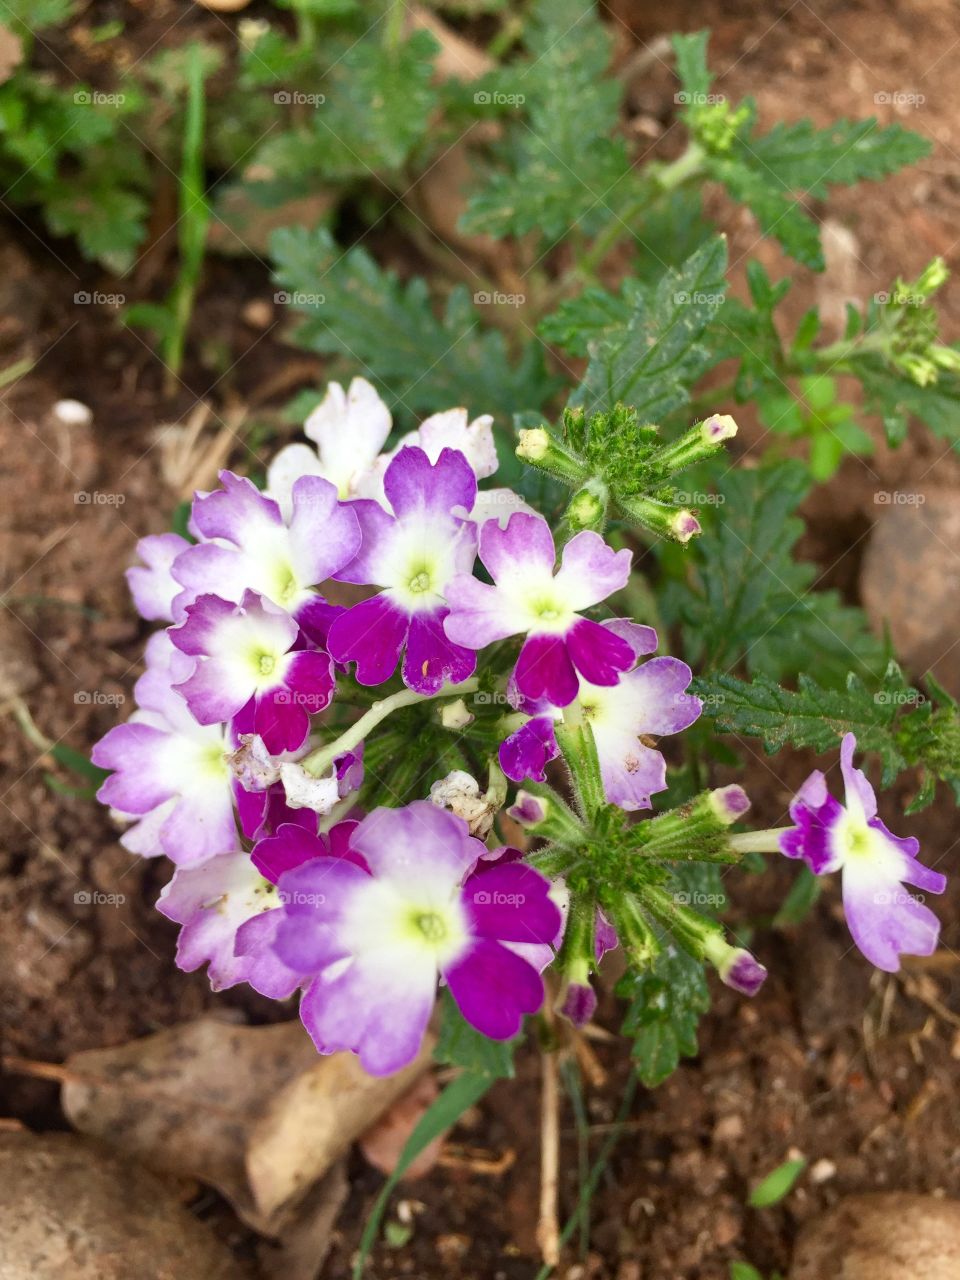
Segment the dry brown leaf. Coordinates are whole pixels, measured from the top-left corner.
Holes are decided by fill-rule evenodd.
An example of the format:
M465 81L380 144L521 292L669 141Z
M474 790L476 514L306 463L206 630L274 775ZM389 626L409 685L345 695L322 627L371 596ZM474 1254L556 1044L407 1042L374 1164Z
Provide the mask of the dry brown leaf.
M105 1147L70 1135L2 1132L0 1138L0 1280L150 1280L201 1277L205 1280L242 1280L250 1274L207 1227L182 1206L177 1185L124 1160Z
M320 1057L298 1022L255 1028L230 1025L205 1017L119 1047L78 1053L67 1060L62 1096L63 1107L73 1126L159 1169L197 1178L222 1190L246 1223L267 1236L277 1234L293 1209L353 1141L407 1088L428 1063L432 1044L426 1043L418 1061L389 1079L368 1077L351 1053Z

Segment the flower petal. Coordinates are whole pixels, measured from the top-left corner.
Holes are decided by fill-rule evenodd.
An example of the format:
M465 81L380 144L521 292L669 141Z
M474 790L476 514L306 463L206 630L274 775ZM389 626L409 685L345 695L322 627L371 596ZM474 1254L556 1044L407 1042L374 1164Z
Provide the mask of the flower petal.
M488 939L480 939L452 965L444 970L444 976L465 1019L484 1035L497 1040L510 1039L520 1031L524 1015L535 1013L543 1003L544 989L542 980L534 967L499 942Z
M568 652L564 635L529 635L523 645L515 669L516 686L524 696L533 699L545 698L555 707L565 707L574 701L579 691L579 682Z
M477 660L475 651L452 642L445 634L443 623L449 610L443 609L436 612L421 612L410 616L402 674L405 685L424 695L436 694L447 681L456 684L470 677L476 668Z
M464 454L445 448L434 465L424 451L416 447L404 447L396 455L387 469L384 479L385 492L395 514L399 517L427 513L448 514L457 506L467 512L471 510L476 499L477 487L476 477Z
M367 686L380 684L389 679L395 670L408 631L409 617L383 596L378 596L354 606L334 620L328 636L328 646L331 656L339 663L355 662L357 682Z
M591 607L624 587L629 579L633 554L627 549L615 552L596 532L585 530L574 536L563 548L561 567L556 576L557 583L570 607L576 611Z

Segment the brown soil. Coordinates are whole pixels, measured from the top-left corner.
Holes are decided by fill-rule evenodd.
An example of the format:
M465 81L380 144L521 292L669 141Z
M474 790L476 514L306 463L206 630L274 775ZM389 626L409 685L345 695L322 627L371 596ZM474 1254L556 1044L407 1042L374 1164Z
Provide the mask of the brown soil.
M764 928L791 879L783 865L762 878L735 871L726 880L740 929L760 925L754 939L773 977L749 1005L722 989L702 1027L701 1052L656 1093L641 1092L593 1201L589 1250L565 1274L622 1280L726 1280L731 1258L785 1272L797 1228L844 1193L878 1188L960 1194L960 1116L950 1104L960 1058L960 891L955 884L938 906L945 946L934 960L898 979L874 973L851 947L831 890L804 925L786 934ZM270 303L272 288L260 265L213 262L199 306L196 344L177 394L165 397L160 368L142 338L120 328L109 308L73 305L76 291L120 289L62 244L47 248L36 220L12 215L0 223L2 364L27 353L39 358L35 372L2 393L0 702L21 693L40 732L84 752L118 717L117 701L130 694L145 633L129 607L121 574L140 535L165 529L184 480L170 445L199 399L212 406L207 441L271 383L281 401L297 381L296 356L279 343L280 329L243 320L246 302ZM276 1008L242 991L212 997L202 976L181 974L173 965L174 928L152 910L165 870L124 853L108 815L87 799L51 791L46 774L71 782L6 716L0 747L0 1015L4 1053L56 1061L77 1049L118 1043L213 1008L236 1006L255 1020L279 1016ZM857 247L844 288L861 298L919 270L937 252L955 260L960 169L950 135L960 86L954 7L946 0L805 3L679 3L670 14L626 0L610 0L623 51L665 29L710 26L722 92L756 94L763 122L873 114L875 93L914 90L927 100L904 119L938 144L931 160L889 181L832 197L828 214L855 233ZM537 1268L539 1061L532 1049L521 1056L517 1081L499 1084L453 1136L460 1159L406 1188L416 1229L409 1245L376 1253L376 1275L530 1278ZM918 428L902 451L847 463L812 506L805 548L832 582L852 593L877 488L920 481L935 463L941 484L955 481L958 461ZM789 753L768 762L752 742L742 744L758 823L775 824L813 759ZM734 263L751 254L797 277L790 313L798 317L816 295L817 283L761 242L748 217L711 198L730 235ZM346 1278L367 1211L382 1179L356 1155L351 1191L325 1275ZM38 1129L65 1127L53 1084L0 1075L1 1113ZM616 1113L628 1071L622 1044L596 1045L607 1083L586 1089L594 1152ZM820 1163L780 1208L746 1209L747 1186L793 1151ZM909 823L931 863L948 871L956 849L954 809L945 796ZM670 120L674 87L668 69L655 63L639 88L635 110L656 120ZM94 409L93 430L57 428L50 406L75 395ZM564 1107L563 1212L577 1197L576 1145L570 1108ZM944 322L952 336L960 329L960 283L943 290ZM230 441L230 462L242 468L255 456L243 434ZM485 1173L477 1154L494 1160L513 1152L513 1164L502 1174ZM756 448L761 432L744 411L744 449ZM84 903L90 890L124 896L117 906ZM616 1028L616 1002L606 994L599 1023ZM891 822L910 780L883 801Z

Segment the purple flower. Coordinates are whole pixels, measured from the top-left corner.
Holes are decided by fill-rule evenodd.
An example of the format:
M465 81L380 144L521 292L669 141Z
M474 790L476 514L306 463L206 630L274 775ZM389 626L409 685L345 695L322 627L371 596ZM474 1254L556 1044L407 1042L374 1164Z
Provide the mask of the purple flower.
M780 849L787 857L802 858L816 875L841 869L843 902L849 930L858 948L876 967L889 972L899 971L901 954L929 956L936 948L940 922L922 901L902 888L907 884L938 895L945 889L946 877L918 863L919 840L894 836L877 815L876 795L863 772L853 766L856 737L848 732L841 744L841 768L845 786L845 802L843 806L828 793L823 772L814 771L796 794L790 808L790 816L797 825L780 835Z
M187 605L206 593L237 604L248 590L255 592L293 615L316 640L325 634L330 607L313 589L346 565L358 552L361 537L357 519L350 507L339 503L335 487L323 478L305 475L292 486L290 517L285 521L277 503L261 494L249 479L225 471L220 474L222 489L195 496L190 528L203 541L182 551L173 564L171 573L184 589L172 606L179 619Z
M167 632L157 632L148 642L146 653L147 666L134 691L139 707L125 724L114 727L93 747L92 760L99 767L115 770L98 791L98 798L129 819L138 819L120 839L128 850L146 856L168 855L174 863L187 866L238 847L232 792L232 776L226 757L232 748L222 724L199 725L173 686L191 676L196 661L175 649Z
M125 576L137 611L148 621L172 621L174 617L174 600L183 590L182 585L172 576L173 561L192 544L174 532L143 537L137 544L137 554L144 563L127 569Z
M176 965L189 973L206 963L212 988L217 991L245 982L264 995L277 1000L289 997L300 983L300 976L282 964L273 947L276 931L283 918L275 885L262 876L247 853L234 853L212 858L197 867L180 868L162 892L157 904L159 912L183 926L178 937Z
M476 526L452 514L455 508L471 511L476 493L476 477L463 455L445 448L434 465L420 448L402 448L387 469L383 484L393 515L371 499L351 504L360 521L363 541L359 554L337 577L353 583L378 585L384 590L333 620L328 637L329 652L338 663L356 662L356 679L363 685L378 685L391 677L404 650L402 675L405 685L422 694L435 694L447 680L457 683L471 676L477 662L472 650L450 642L442 626L448 611L445 598L446 585L454 575L471 569L475 556Z
M626 549L616 553L593 531L580 532L564 547L560 570L554 575L555 545L548 523L541 517L517 512L502 529L496 521L486 521L481 530L479 556L495 582L492 586L463 573L452 580L446 593L451 609L443 628L452 642L475 650L518 633L526 635L514 675L520 692L530 699L546 699L556 707L566 707L577 697L579 674L596 686L616 685L621 673L634 664L632 647L612 630L579 616L579 611L597 604L628 582L632 554Z
M301 1003L301 1018L321 1053L347 1049L357 1052L365 1069L376 1076L394 1073L416 1057L435 1001L438 975L444 979L465 1018L485 1035L504 1040L518 1033L524 1016L541 1007L544 986L536 968L510 948L512 944L545 944L557 935L560 913L548 896L549 883L529 866L507 861L470 875L486 848L468 834L465 821L423 800L401 809L378 809L356 826L349 847L365 861L365 868L342 857L312 858L280 877L279 888L286 915L277 933L276 950L283 963L310 978Z
M589 723L595 739L606 800L628 811L651 807L651 795L666 788L666 765L662 753L642 740L648 735L662 735L681 731L697 720L703 706L698 698L685 692L693 676L687 664L670 657L657 657L623 673L616 685L598 685L581 678L577 697L561 712L544 713L544 703L530 703L516 690L509 696L521 710L533 710L537 713L502 743L499 754L502 770L512 781L544 780L544 766L559 754L554 733L554 721L560 714L565 724ZM655 630L618 618L600 626L628 646L635 658L654 651L658 645Z
M290 615L252 591L246 591L237 605L213 595L204 595L187 607L187 620L169 632L178 649L200 659L192 676L174 687L183 695L191 713L202 726L233 719L237 733L258 733L271 754L297 750L305 742L310 726L309 717L329 705L335 685L332 663L327 653L293 649L299 638L299 627Z

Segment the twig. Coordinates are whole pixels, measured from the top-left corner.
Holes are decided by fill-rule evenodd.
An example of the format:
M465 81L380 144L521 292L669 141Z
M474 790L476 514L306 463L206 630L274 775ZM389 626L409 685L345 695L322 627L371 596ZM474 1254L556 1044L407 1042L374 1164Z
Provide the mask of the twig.
M559 1191L559 1089L557 1052L547 1048L542 1054L541 1115L541 1172L539 1218L536 1235L545 1267L553 1269L560 1259L558 1195Z

